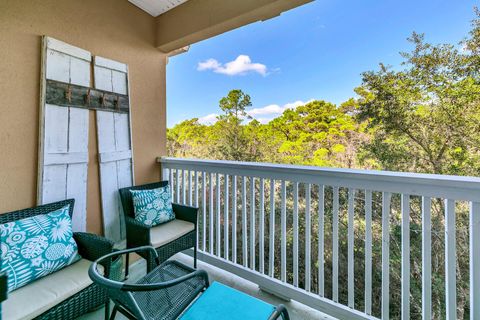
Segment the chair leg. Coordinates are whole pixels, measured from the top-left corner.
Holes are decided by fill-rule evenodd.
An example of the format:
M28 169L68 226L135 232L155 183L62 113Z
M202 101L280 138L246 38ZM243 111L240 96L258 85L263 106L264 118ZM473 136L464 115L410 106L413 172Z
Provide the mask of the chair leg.
M125 260L125 280L128 279L129 273L129 255L127 252Z
M109 320L114 320L117 312L117 306L115 305L110 316Z
M198 268L197 267L197 246L195 243L194 252L194 269Z
M109 298L105 304L105 320L108 320L110 315L110 300Z

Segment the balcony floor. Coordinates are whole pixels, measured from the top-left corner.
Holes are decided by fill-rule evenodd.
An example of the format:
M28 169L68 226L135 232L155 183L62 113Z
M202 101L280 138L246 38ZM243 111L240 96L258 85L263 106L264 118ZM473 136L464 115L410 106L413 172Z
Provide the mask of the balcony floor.
M330 320L334 318L325 314L293 300L289 301L284 301L279 298L260 290L257 285L251 282L223 270L198 260L198 268L206 271L209 275L210 281L217 281L230 286L274 305L282 303L287 307L292 320L315 320ZM101 309L78 318L80 320L84 320L103 319L104 315L104 309ZM143 259L133 265L131 269L132 278L141 274L145 269L145 265ZM189 265L193 264L192 257L179 253L172 258ZM127 319L121 315L118 314L116 319Z

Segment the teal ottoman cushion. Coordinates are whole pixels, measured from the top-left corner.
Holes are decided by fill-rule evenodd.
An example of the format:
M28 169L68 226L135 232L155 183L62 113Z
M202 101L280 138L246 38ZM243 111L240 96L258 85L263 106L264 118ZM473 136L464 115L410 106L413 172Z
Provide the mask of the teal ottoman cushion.
M274 312L275 307L261 300L257 299L237 290L214 281L210 286L188 309L180 318L183 320L217 320L221 319L238 320L242 320L249 319L254 320L258 319L266 320Z

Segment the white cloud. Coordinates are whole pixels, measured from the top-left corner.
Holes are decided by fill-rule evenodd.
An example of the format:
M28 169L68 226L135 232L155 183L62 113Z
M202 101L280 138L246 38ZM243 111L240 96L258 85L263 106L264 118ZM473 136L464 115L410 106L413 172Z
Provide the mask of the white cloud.
M240 55L234 60L223 64L216 60L212 58L198 63L197 70L199 71L212 70L213 72L227 75L231 76L240 75L245 75L252 72L257 73L263 76L266 76L268 70L266 65L259 63L252 63L251 58L247 55Z
M282 105L274 104L268 105L264 107L258 108L254 108L247 111L247 114L261 123L266 124L275 118L281 115L285 110L289 109L293 109L306 104L314 100L315 99L311 99L305 102L300 100ZM215 113L213 113L199 118L198 121L201 124L210 125L216 123L219 115ZM249 122L250 120L245 121Z
M209 125L213 124L217 122L217 118L218 114L213 113L208 115L207 115L198 119L198 122L201 124Z
M273 119L273 118L277 117L282 114L285 110L289 109L293 109L297 107L305 104L314 100L312 99L306 102L299 100L281 106L277 104L273 104L260 108L255 108L247 111L248 115L249 115L257 120L262 123L267 123Z

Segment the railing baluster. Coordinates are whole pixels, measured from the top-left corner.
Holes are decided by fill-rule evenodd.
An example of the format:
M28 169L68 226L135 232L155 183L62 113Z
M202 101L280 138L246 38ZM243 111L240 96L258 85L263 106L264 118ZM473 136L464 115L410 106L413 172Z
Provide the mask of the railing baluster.
M298 241L298 183L294 181L293 200L293 285L298 288L298 264L299 260L298 249L299 246Z
M372 310L372 192L369 190L365 190L365 254L365 313L371 316Z
M350 308L354 308L354 204L355 190L350 188L348 191L348 229L347 233L348 241L348 305Z
M456 248L455 225L455 201L450 199L446 199L445 203L445 272L446 300L446 319L456 319Z
M410 295L410 230L410 196L402 193L401 200L401 216L402 214L401 223L401 265L402 263L401 272L401 319L410 319L410 303L409 299Z
M184 169L182 171L182 204L185 205L186 203L186 190L187 192L186 183L186 177L187 171L188 170Z
M203 231L202 236L202 251L206 252L206 227L207 221L206 216L207 212L206 210L207 206L206 199L206 171L202 172L202 223L203 223L202 227Z
M180 170L178 169L177 168L175 174L176 182L176 186L175 184L176 192L176 203L180 203Z
M198 204L198 173L199 172L195 171L193 173L195 177L194 182L195 201L194 205L197 209L199 207ZM196 236L196 240L197 248L198 250L199 237L199 233L197 229Z
M285 180L282 180L281 183L281 281L286 282L286 226L286 184Z
M227 261L229 258L229 200L229 177L226 173L224 176L224 257Z
M169 169L169 184L172 195L172 199L174 199L174 180L173 169Z
M470 202L470 223L469 227L470 239L470 306L470 319L475 320L480 319L480 245L480 202Z
M425 320L429 320L432 318L431 313L431 300L432 296L431 281L431 199L428 197L422 197L422 318Z
M274 248L275 242L275 180L271 178L270 183L270 204L269 239L269 274L272 278L274 275L274 270L275 250L275 246Z
M246 181L246 177L242 175L242 244L243 266L247 267L248 260L247 239L247 200Z
M237 264L237 176L233 174L232 181L232 261Z
M306 219L305 226L306 230L305 231L305 291L311 291L311 184L306 184L306 207L305 212L306 210L305 221Z
M333 294L332 294L334 302L338 302L338 246L339 238L338 234L339 214L339 187L333 187L333 207L332 234L333 232L332 239L332 282Z
M192 176L192 172L190 169L188 172L188 188L189 198L188 196L189 201L188 203L190 207L191 206L193 205L193 189Z
M213 219L214 211L214 201L213 197L214 193L213 186L213 173L210 173L209 178L209 230L209 250L210 254L213 254L214 244L214 217Z
M390 217L390 213L391 193L387 192L383 192L382 197L382 293L381 318L384 320L389 319L389 269L390 261L389 257L390 235L390 228L389 223Z
M220 257L221 253L221 186L220 173L217 173L216 176L216 255Z
M199 206L199 193L198 195L199 188L198 186L199 182L199 172L197 171L194 172L195 177L194 181L195 185L195 189L194 187L195 193L195 201L194 206L198 208Z
M260 208L259 237L259 269L260 273L264 274L264 240L265 211L264 204L264 193L265 183L264 178L260 178L260 196L259 194L260 201Z
M320 296L323 297L324 295L324 186L319 184L318 205L318 243L319 241L318 248L318 291Z
M256 227L255 220L256 222L255 211L255 179L254 177L250 177L250 230L250 268L255 271L255 260L256 256L255 243L256 239L255 235Z

